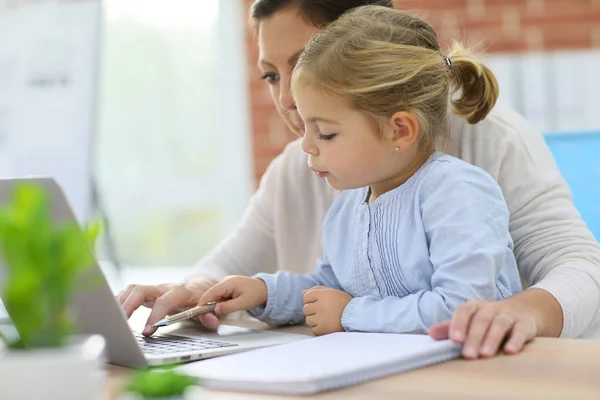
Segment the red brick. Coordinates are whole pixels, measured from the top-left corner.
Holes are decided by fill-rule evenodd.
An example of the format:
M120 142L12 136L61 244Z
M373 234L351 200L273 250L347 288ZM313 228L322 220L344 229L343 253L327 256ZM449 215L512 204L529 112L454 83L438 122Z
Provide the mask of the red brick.
M492 37L485 40L483 50L487 52L508 53L517 53L527 51L529 48L528 42L521 37L521 38Z
M523 13L522 17L523 24L549 24L572 23L595 23L600 24L600 10L591 8L591 3L588 2L586 6L579 6L567 7L563 4L555 3L551 3L547 4L545 12L542 14Z
M504 15L505 7L500 12L488 13L481 17L475 18L465 18L460 21L459 25L467 31L472 30L477 30L484 29L488 30L497 29L498 31L502 31L504 20Z
M586 23L571 23L549 24L543 24L544 50L550 50L583 49L592 47L592 29L598 25L588 22Z
M466 9L467 5L467 0L394 0L394 8L402 10L425 10L429 11L453 9Z
M484 0L485 7L485 11L486 15L492 14L496 12L500 9L507 8L515 8L520 11L524 12L530 9L530 5L532 0ZM543 2L547 0L541 0Z

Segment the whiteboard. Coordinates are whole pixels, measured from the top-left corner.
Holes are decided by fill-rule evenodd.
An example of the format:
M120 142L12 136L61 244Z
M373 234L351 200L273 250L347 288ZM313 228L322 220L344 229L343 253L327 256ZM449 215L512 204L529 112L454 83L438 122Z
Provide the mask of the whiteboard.
M97 0L60 1L55 0L23 1L0 2L0 177L47 176L55 178L65 192L79 221L83 222L89 217L92 210L92 155L95 121L95 109L101 18L101 3Z

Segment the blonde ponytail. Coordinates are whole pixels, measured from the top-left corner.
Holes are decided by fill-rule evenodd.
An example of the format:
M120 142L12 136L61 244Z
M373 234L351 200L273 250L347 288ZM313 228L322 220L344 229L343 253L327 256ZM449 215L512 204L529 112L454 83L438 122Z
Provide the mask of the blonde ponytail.
M492 71L470 54L468 50L464 49L460 43L454 42L448 54L451 64L451 85L455 92L459 92L459 97L452 101L453 112L457 115L466 119L469 123L474 124L479 122L485 118L493 108L497 101L499 94L499 88L498 83Z
M292 75L291 84L293 93L303 87L312 86L345 100L357 110L363 112L377 122L383 122L399 111L408 111L414 114L418 120L421 146L432 150L445 141L449 133L449 121L448 116L449 100L453 99L453 111L473 124L483 120L494 106L498 97L498 85L493 73L456 43L446 55L440 48L436 31L422 19L389 8L374 6L364 6L352 10L322 30L306 47Z

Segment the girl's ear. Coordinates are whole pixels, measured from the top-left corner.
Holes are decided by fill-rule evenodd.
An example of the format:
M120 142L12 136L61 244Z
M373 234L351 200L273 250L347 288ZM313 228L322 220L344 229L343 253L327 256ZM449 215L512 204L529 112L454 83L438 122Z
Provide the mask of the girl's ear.
M400 150L402 150L412 146L418 138L419 132L419 124L415 114L408 112L402 111L394 114L390 117L385 136L388 140L391 146Z

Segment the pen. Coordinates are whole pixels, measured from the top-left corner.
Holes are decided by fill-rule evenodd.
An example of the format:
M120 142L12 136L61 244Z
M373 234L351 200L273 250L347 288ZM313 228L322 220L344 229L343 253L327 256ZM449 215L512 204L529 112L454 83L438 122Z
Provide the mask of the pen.
M168 316L160 320L153 324L153 327L162 327L171 325L175 323L183 321L194 317L200 314L209 312L213 311L217 303L218 302L210 302L204 305L195 307L185 311L176 314L171 316Z

